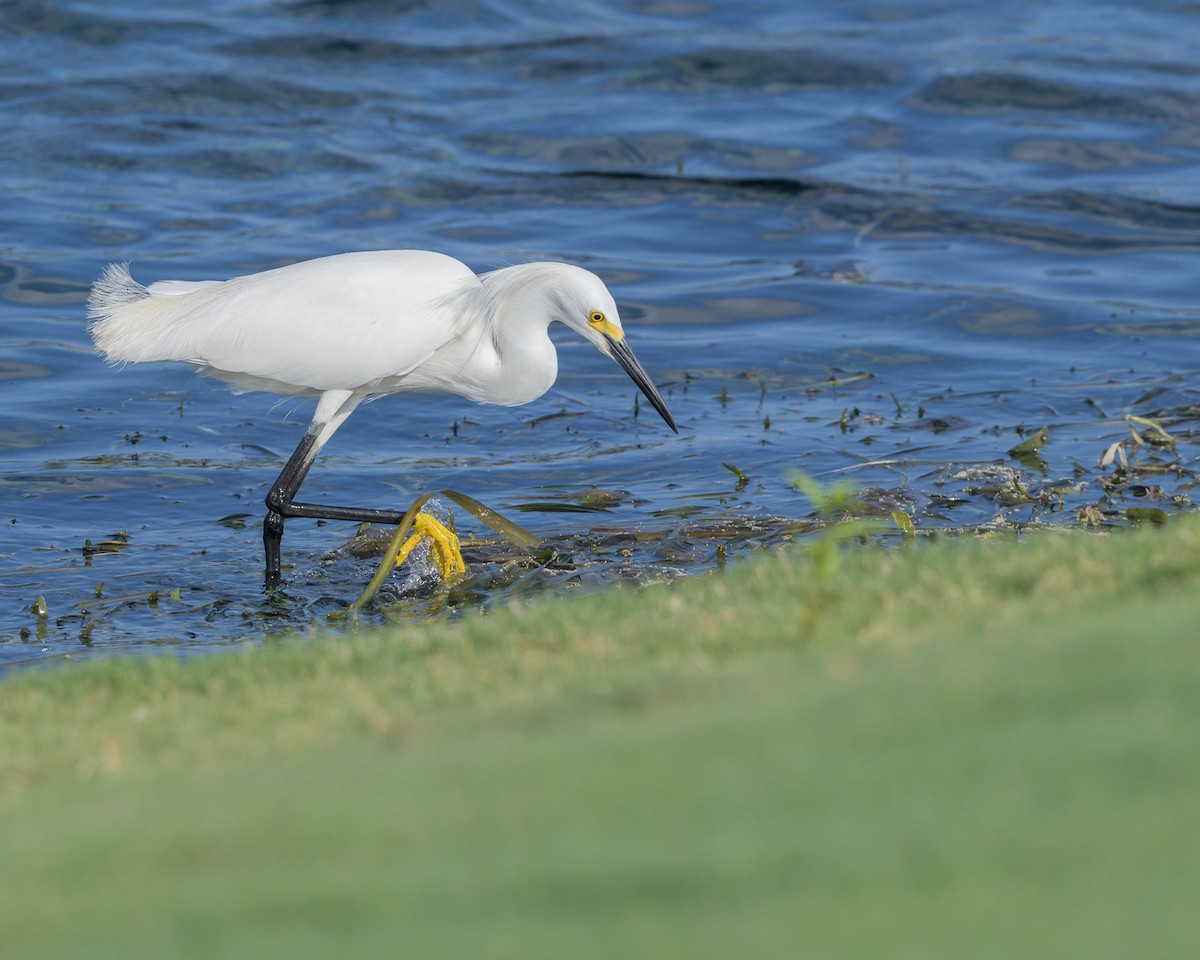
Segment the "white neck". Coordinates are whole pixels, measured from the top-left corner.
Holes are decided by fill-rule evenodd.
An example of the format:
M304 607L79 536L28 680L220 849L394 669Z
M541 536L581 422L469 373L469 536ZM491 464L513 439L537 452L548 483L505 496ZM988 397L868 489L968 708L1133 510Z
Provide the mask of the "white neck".
M557 263L531 263L506 268L482 275L483 295L482 309L489 322L484 325L488 331L474 347L465 370L487 392L487 402L508 405L528 403L544 394L555 381L557 374L557 353L547 333L549 324L562 316L563 308L557 295L561 279Z

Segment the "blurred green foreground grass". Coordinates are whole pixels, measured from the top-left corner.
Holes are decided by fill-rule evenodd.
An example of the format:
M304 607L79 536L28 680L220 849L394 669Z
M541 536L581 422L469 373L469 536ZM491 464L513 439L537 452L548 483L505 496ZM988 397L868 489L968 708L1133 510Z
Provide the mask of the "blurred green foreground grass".
M1069 535L850 551L819 574L801 553L768 556L723 574L656 589L554 599L449 626L298 641L195 661L117 660L11 676L0 684L0 936L4 957L380 956L547 957L1192 957L1200 876L1200 524L1180 522L1167 529L1102 536Z

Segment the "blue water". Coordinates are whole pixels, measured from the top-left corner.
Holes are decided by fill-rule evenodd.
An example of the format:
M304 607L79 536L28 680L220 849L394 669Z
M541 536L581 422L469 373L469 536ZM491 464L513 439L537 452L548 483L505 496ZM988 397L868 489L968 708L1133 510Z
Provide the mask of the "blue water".
M140 2L12 2L0 9L0 458L0 665L117 652L200 652L312 628L359 595L374 563L334 556L354 526L292 522L284 542L289 582L280 597L261 593L260 502L312 412L305 401L241 395L169 363L110 369L92 354L82 311L88 285L109 260L130 260L139 280L221 278L344 250L398 247L441 249L480 270L532 259L562 259L590 267L612 286L639 357L663 389L682 431L670 435L610 360L560 335L560 380L546 397L522 409L491 409L444 397L386 398L360 409L333 441L305 487L305 498L403 508L422 491L452 487L482 499L546 538L553 549L523 566L481 547L472 580L452 595L393 587L368 621L447 616L521 594L703 573L802 532L814 506L791 483L797 468L827 484L853 482L881 519L903 510L921 533L1040 526L1103 529L1194 509L1200 398L1196 254L1200 244L1200 8L1190 4L761 2L221 2L154 9ZM1038 453L1016 459L1007 452L1042 425L1050 437ZM487 533L461 513L460 529ZM585 494L605 490L601 511Z

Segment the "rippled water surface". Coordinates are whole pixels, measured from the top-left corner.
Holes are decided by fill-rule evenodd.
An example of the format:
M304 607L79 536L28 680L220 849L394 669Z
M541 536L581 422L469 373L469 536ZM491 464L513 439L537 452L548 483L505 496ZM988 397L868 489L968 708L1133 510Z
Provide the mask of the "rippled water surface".
M393 582L366 620L445 616L524 594L704 572L810 530L814 506L792 483L797 469L825 484L853 482L883 535L899 538L903 512L918 534L1031 525L1092 528L1161 521L1194 506L1200 415L1196 250L1200 247L1200 6L1184 3L964 3L626 2L234 2L182 5L14 0L0 10L0 390L0 665L105 652L202 651L320 625L359 594L375 564L343 550L355 527L292 521L284 542L288 582L276 596L261 592L261 499L310 417L311 401L233 394L175 364L107 368L91 351L82 308L88 285L108 260L130 260L139 280L221 278L339 251L395 247L441 249L480 270L540 258L585 264L610 283L641 360L663 389L682 431L669 433L610 361L562 333L559 383L538 402L518 409L485 408L451 397L391 397L363 407L335 437L305 487L306 499L404 508L422 491L451 487L478 497L548 539L533 558L494 544L472 548L472 577L450 593ZM488 534L470 515L456 514L462 533Z

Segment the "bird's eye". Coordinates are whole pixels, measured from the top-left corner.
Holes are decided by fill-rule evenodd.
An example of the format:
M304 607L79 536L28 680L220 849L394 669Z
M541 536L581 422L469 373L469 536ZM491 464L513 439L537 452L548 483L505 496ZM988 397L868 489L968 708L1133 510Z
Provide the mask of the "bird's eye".
M602 324L606 322L606 318L603 312L596 310L598 311L592 311L589 315L589 323L597 325Z

